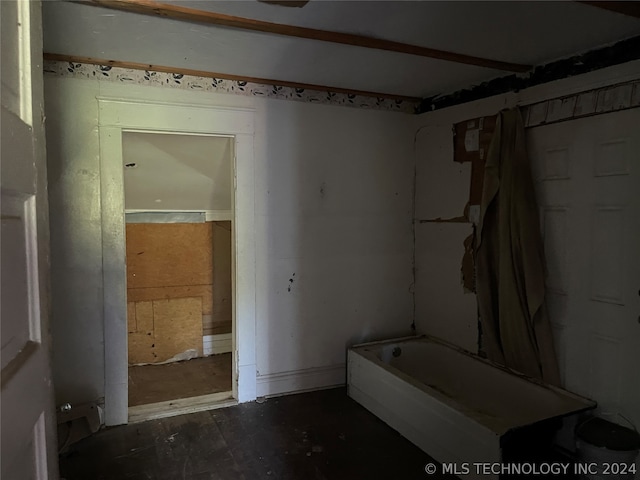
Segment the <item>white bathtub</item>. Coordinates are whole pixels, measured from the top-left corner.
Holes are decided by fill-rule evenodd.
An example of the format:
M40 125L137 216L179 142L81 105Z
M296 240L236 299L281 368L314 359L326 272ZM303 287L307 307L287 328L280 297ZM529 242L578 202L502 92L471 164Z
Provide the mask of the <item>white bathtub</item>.
M595 402L572 393L540 382L498 366L466 351L430 336L422 336L358 345L348 349L348 394L440 463L457 465L459 469L475 463L496 463L504 460L503 453L506 438L513 438L516 432L522 432L561 417L594 408ZM487 478L487 475L477 476L472 466L464 478Z

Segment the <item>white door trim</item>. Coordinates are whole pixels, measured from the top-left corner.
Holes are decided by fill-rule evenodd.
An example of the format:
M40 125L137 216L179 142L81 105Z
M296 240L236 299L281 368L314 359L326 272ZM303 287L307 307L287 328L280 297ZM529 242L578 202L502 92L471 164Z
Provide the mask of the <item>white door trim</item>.
M254 199L255 185L254 174L253 127L254 111L250 109L152 101L129 98L98 97L100 150L102 251L104 291L105 389L105 425L115 425L128 423L127 323L126 318L126 269L124 203L124 184L122 162L122 130L142 130L172 133L229 135L235 137L235 181L234 196L235 214L233 247L235 298L233 309L233 395L240 403L256 399L255 308L255 262Z

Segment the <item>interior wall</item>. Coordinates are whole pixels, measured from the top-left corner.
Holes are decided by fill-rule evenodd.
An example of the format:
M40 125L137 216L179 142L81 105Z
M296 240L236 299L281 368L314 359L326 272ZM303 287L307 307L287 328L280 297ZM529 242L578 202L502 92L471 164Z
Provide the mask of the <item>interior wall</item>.
M45 76L45 111L48 118L46 125L51 247L51 324L54 380L56 404L89 402L103 399L105 379L101 214L97 95L99 89L91 82L71 81L66 85L54 84Z
M99 401L104 395L104 331L100 207L100 176L97 96L105 96L198 104L211 101L220 106L255 108L255 190L257 368L262 388L257 394L325 386L344 382L346 347L353 343L410 333L413 307L412 284L412 186L413 180L412 117L402 114L265 99L105 83L94 80L45 77L52 245L54 377L58 402ZM307 379L302 387L294 381L297 374ZM293 380L283 384L281 379L293 375Z
M469 196L471 163L454 163L453 124L483 116L494 115L502 109L529 104L636 79L640 77L640 62L634 61L629 63L542 85L518 92L501 95L421 115L415 120L416 188L416 297L416 325L418 333L428 333L438 336L473 352L478 350L477 307L475 295L464 290L460 271L464 248L463 242L472 231L472 225L461 218ZM435 219L455 221L426 221Z
M256 165L257 291L258 378L284 372L332 367L336 370L329 374L335 384L345 382L346 347L355 343L410 333L412 318L412 231L411 220L413 171L410 128L412 117L399 114L325 107L272 100L260 111L256 134L256 156L261 155ZM259 394L272 392L259 387Z

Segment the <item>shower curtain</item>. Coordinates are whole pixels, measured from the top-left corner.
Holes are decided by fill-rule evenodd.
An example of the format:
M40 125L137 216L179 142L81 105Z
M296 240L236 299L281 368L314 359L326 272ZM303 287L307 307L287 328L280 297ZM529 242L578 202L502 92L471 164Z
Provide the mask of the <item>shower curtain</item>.
M545 305L545 260L540 230L538 213L530 167L526 151L524 126L519 109L500 112L486 160L480 220L476 235L476 286L482 332L482 348L491 360L552 384L559 385L560 380L552 333Z

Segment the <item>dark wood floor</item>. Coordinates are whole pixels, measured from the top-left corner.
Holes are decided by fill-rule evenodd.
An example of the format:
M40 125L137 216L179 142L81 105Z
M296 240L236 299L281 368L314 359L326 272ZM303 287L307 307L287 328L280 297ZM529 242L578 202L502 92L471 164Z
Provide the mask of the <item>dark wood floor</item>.
M424 467L431 458L348 397L345 388L341 388L270 399L261 404L254 402L227 408L106 429L72 446L69 452L60 459L61 476L67 480L174 480L237 479L256 480L267 479L290 480L341 480L376 479L405 480L435 478L425 474Z
M198 396L232 390L231 353L223 354L160 365L129 366L129 406L134 406Z

